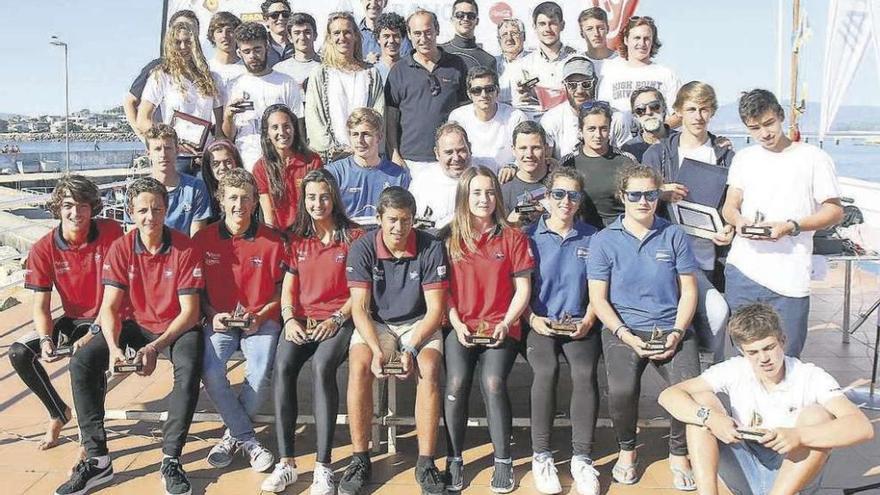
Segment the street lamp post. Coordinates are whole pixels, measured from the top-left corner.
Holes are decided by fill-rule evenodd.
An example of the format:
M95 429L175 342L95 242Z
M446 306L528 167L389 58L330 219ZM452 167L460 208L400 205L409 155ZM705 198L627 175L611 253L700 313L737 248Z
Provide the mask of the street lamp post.
M69 76L68 53L68 44L62 41L56 36L52 35L50 43L51 45L63 47L64 51L65 73L65 130L66 152L66 172L70 173L70 142L69 119Z

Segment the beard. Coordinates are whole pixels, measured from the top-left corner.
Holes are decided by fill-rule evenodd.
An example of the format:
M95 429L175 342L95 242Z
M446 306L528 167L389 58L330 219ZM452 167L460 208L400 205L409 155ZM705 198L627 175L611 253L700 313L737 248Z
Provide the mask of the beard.
M648 117L640 121L640 124L643 129L648 132L655 132L660 129L663 123L663 119L659 117L655 117L651 116L653 117Z
M263 58L263 59L255 61L252 63L245 63L247 70L251 73L259 73L265 70L267 63L267 58Z

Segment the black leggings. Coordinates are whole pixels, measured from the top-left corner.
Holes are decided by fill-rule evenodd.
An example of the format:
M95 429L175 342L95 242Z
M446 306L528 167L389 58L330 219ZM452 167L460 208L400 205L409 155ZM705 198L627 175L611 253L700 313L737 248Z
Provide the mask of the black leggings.
M658 373L669 386L700 375L700 367L697 342L693 330L688 330L678 350L671 359L661 362L639 357L631 347L609 333L602 338L609 392L609 410L621 451L631 451L635 449L639 399L642 374L649 363L653 364ZM672 418L670 431L669 446L669 454L681 456L688 454L684 424ZM650 339L650 332L632 332L644 340Z
M163 453L172 457L179 457L185 444L199 395L202 361L204 354L204 340L201 326L197 325L181 335L167 348L162 351L163 355L170 358L173 368L173 387L168 399L168 417L163 426ZM109 347L103 335L97 335L72 356L70 367L72 387L82 442L90 458L108 454L106 432L104 426L106 383L106 372L109 362ZM159 338L130 320L123 323L119 339L120 346L124 351L127 346L137 350Z
M570 415L572 426L572 447L574 455L591 457L592 453L599 403L597 368L602 349L601 344L601 325L596 325L584 339L575 340L565 337L551 337L542 335L535 331L529 331L527 338L526 355L534 374L531 390L531 436L533 453L551 453L551 435L556 403L556 390L559 372L559 355L564 356L570 367L572 386L570 405Z
M517 355L518 342L510 338L506 339L499 348L490 348L483 346L465 347L461 345L454 330L445 328L444 348L446 371L446 395L444 401L444 417L447 433L448 454L452 457L461 457L464 447L464 441L468 416L468 406L474 371L478 361L481 365L480 381L482 394L486 409L490 436L496 458L505 459L510 458L510 440L512 425L511 406L507 388L507 379Z
M32 332L10 346L9 355L12 366L25 384L42 402L53 419L65 422L70 418L66 416L67 405L51 383L50 379L43 366L39 361L41 353L40 337L36 332ZM79 319L75 320L67 317L61 317L55 321L51 335L53 343L57 346L63 334L68 346L88 332L88 326L95 320L91 319Z
M295 457L295 432L298 413L298 377L303 366L312 356L313 378L312 396L317 440L317 463L331 463L332 444L339 406L339 390L337 380L337 369L346 359L353 330L353 324L350 319L332 338L321 342L299 345L285 339L283 330L276 349L274 376L274 403L276 423L276 434L280 457Z

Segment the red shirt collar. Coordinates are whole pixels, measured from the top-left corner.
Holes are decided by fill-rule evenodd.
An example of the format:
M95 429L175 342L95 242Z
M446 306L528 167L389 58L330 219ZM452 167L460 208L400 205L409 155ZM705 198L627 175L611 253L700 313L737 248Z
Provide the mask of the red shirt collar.
M396 257L389 251L384 242L381 229L377 231L376 240L376 247L377 257L380 259L396 259ZM416 233L415 229L412 229L407 238L403 257L408 258L416 258L417 255L416 250Z

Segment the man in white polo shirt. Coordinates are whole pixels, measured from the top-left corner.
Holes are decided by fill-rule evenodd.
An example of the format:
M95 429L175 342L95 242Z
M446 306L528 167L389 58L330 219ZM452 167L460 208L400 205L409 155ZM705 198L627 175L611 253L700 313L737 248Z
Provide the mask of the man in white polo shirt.
M786 355L799 357L807 336L813 239L813 232L840 223L843 215L834 163L829 155L817 147L805 143L793 142L783 132L784 111L773 94L767 90L755 89L744 94L739 101L739 113L751 136L758 144L739 151L732 161L728 176L728 190L722 213L726 221L737 228L725 269L727 301L732 310L751 302L767 302L780 313L786 338ZM750 228L744 234L743 227L759 227L765 230Z
M450 223L454 215L456 191L458 180L467 168L471 167L471 145L466 131L458 123L449 122L437 128L434 151L439 163L432 163L425 168L424 172L414 177L409 189L417 201L416 219L434 222L433 229L439 229Z
M846 398L836 380L821 368L784 355L783 348L786 337L782 330L779 315L768 304L756 303L745 306L736 312L729 321L728 332L742 354L710 368L698 377L673 385L660 394L659 403L675 418L687 424L687 440L698 490L701 495L716 495L718 475L734 494L798 493L817 479L832 449L854 445L874 438L873 427L861 410ZM717 395L727 398L726 405Z

